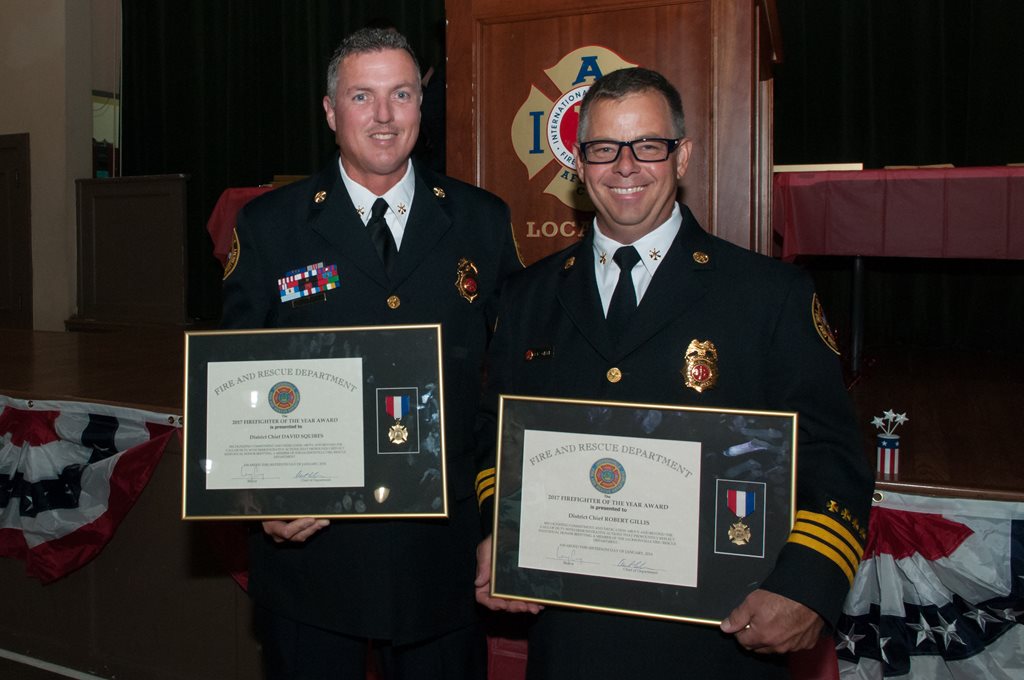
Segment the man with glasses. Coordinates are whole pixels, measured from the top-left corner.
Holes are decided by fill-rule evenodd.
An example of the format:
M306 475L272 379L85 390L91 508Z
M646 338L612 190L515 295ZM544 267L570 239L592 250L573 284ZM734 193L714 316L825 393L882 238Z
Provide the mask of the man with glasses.
M849 400L843 387L835 344L822 315L809 277L790 266L743 249L706 233L675 195L691 155L692 141L686 138L680 94L662 75L646 69L634 68L609 73L592 85L581 105L576 153L577 171L597 209L593 227L580 242L509 279L489 357L488 399L499 393L724 408L799 412L797 522L769 577L740 602L720 627L549 607L540 612L529 634L528 678L786 678L785 653L814 646L827 625L834 625L863 551L872 485ZM477 600L492 609L538 612L538 606L489 596L490 538L478 548ZM704 372L687 370L687 352L697 342L707 354ZM477 482L484 507L493 502L492 478ZM485 413L484 427L494 425Z

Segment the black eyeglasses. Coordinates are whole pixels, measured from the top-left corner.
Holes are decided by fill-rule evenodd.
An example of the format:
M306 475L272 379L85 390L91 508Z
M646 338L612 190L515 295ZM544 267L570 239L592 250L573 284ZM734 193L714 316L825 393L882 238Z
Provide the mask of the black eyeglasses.
M580 143L580 150L584 161L591 164L607 164L615 162L619 157L623 147L629 147L637 161L644 162L659 162L667 160L669 156L679 145L682 139L650 138L640 138L631 141L597 140Z

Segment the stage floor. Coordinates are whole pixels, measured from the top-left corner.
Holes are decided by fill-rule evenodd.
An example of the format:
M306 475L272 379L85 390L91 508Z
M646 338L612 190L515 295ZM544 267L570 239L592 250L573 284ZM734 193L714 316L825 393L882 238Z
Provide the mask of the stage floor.
M0 329L0 394L18 398L45 400L54 399L111 403L154 411L181 414L183 401L184 334L180 331L150 330L108 332L55 332Z
M901 427L901 474L895 479L879 480L878 488L918 493L1024 501L1024 466L1020 465L1019 423L1024 410L1024 354L967 353L945 349L868 348L862 373L850 389L864 439L865 457L875 466L875 430L869 421L889 409L906 414L910 421ZM55 332L0 330L0 394L25 399L55 399L112 403L160 412L182 414L183 395L184 335L181 331Z

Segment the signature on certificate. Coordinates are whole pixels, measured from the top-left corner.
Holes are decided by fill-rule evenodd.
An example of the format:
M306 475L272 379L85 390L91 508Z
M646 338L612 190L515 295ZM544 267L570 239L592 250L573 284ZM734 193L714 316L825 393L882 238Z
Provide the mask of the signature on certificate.
M265 476L260 469L259 464L243 464L241 467L240 474L242 479L249 482L256 482L262 480Z
M646 560L620 558L615 566L624 571L635 573L652 574L662 571L648 566Z
M328 479L330 478L319 471L313 471L300 469L295 472L294 478L307 481L320 481Z
M556 549L556 553L554 557L548 558L561 562L562 564L569 565L596 564L584 559L578 555L575 547L571 545L559 544Z

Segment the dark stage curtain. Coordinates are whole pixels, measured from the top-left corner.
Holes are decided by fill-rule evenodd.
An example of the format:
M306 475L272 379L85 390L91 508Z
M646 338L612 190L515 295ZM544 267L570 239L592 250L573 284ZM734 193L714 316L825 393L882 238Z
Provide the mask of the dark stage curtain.
M388 19L409 36L424 68L441 62L436 30L444 1L360 0L124 0L123 162L125 175L189 173L189 309L196 318L215 318L219 312L220 269L205 231L205 221L223 188L267 183L274 174L307 174L319 167L335 147L321 109L326 61L341 37L373 19ZM1024 2L1009 0L778 0L785 60L775 71L775 157L777 163L864 162L866 168L894 164L952 163L959 166L1024 162L1024 51L1016 46L1024 32ZM1023 263L1004 263L904 260L899 263L869 262L867 284L867 343L954 346L976 343L1020 349L1024 318L1010 303L1020 301L1024 285ZM802 262L815 275L832 322L844 332L849 301L848 262Z
M342 37L376 19L390 22L410 39L423 69L438 63L444 51L436 36L443 13L443 0L359 0L124 0L123 117L123 171L126 176L183 172L190 175L188 215L189 311L195 318L214 319L219 315L221 271L204 226L220 192L230 186L251 186L270 181L275 174L310 174L320 167L336 148L322 109L327 62Z
M779 164L863 162L864 166L952 164L958 167L1024 163L1024 50L1020 46L1024 30L1024 3L1019 0L778 0L784 60L775 70L775 162ZM866 264L865 313L867 345L933 347L1023 353L1024 345L1024 263L952 260L868 260ZM801 262L815 277L831 323L845 335L849 333L850 263L848 259L818 258Z
M957 166L1003 165L1024 160L1024 133L1020 130L1024 109L1024 3L1019 0L778 0L784 60L775 70L775 159L778 164L841 162L863 162L865 168L948 163Z

